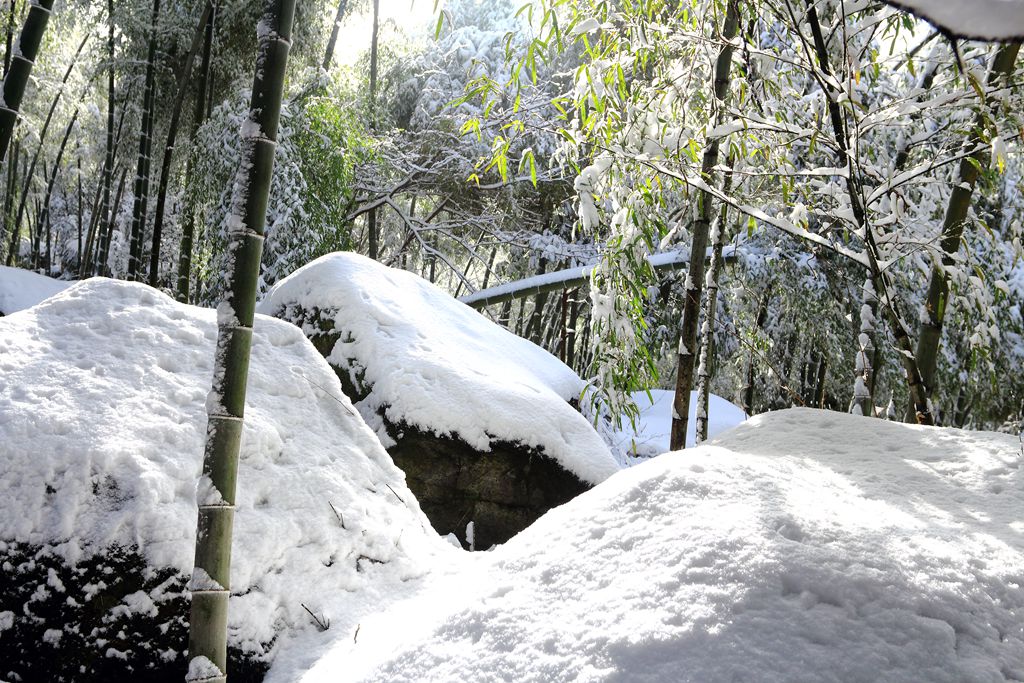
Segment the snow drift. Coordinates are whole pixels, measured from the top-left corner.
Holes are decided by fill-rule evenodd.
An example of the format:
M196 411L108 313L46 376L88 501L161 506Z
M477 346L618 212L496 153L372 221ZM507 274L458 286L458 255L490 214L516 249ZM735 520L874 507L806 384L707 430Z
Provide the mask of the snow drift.
M1020 473L1021 446L1014 436L912 426L824 411L795 409L754 417L709 445L660 457L618 474L545 517L493 553L473 555L443 592L405 605L363 627L358 644L341 633L333 649L310 672L271 670L273 681L574 681L943 682L1024 680L1024 488Z
M258 307L259 312L298 322L309 336L323 332L297 314L297 310L318 315L341 338L327 357L332 366L348 369L354 380L371 390L356 406L387 446L391 443L380 414L393 424L406 423L439 434L454 434L479 451L487 451L493 441L514 442L539 449L585 482L598 483L617 471L620 467L589 422L567 403L579 397L585 384L570 368L542 349L495 324L414 273L389 268L355 253L339 252L318 258L275 285Z
M631 396L640 411L634 425L625 420L613 434L616 450L641 457L654 457L670 450L672 409L675 392L670 390L655 390L635 392ZM708 412L708 436L713 438L743 422L747 418L742 408L719 396L710 393ZM686 448L696 445L696 425L697 391L691 391L689 419L687 425Z
M63 291L73 284L72 282L56 280L34 272L18 268L0 266L0 315L7 315L33 306Z
M205 403L211 384L216 312L183 305L143 285L92 278L35 307L0 319L0 452L5 474L0 482L0 551L30 546L71 566L126 549L142 557L141 576L165 568L185 579L191 573L196 522L196 485L201 469L206 424ZM239 476L229 629L231 646L264 658L268 642L316 629L306 608L343 629L377 606L380 594L400 593L402 583L421 575L425 556L448 548L433 534L399 472L343 393L332 370L296 327L261 315L255 326ZM0 607L0 631L38 626L27 603ZM77 626L68 615L45 626L54 645L40 644L41 654L56 653L62 635L68 640ZM133 594L112 611L153 613L163 594ZM167 636L163 643L132 643L140 649L157 645L168 663L178 661L185 644ZM67 595L68 604L90 609L91 595ZM64 591L44 575L39 580L43 593Z

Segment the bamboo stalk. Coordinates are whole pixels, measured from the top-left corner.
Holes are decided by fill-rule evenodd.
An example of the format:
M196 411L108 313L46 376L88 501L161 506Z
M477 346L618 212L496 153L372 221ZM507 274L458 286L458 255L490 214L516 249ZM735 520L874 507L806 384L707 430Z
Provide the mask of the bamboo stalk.
M20 155L20 138L15 143L12 157L8 164L8 176L4 202L3 223L4 232L0 234L5 236L8 230L12 231L11 240L11 245L8 249L5 262L8 267L13 261L17 244L18 231L13 225L14 200L17 190L17 168Z
M105 255L105 245L109 245L109 235L113 221L111 216L110 193L113 180L115 153L114 115L115 107L115 73L114 68L115 46L115 27L114 0L108 0L108 85L107 119L106 126L106 143L103 170L101 176L100 205L99 241ZM105 274L107 264L105 258L101 257L99 261L99 274ZM90 238L87 242L92 245L94 232L90 229Z
M341 24L347 5L347 0L339 0L339 2L331 32L325 51L324 57L322 61L321 68L325 71L329 70L333 60L334 53Z
M18 40L18 46L11 57L10 65L5 74L2 89L2 102L0 102L0 164L4 160L12 137L22 99L54 4L54 0L34 0L31 4Z
M89 39L88 33L80 43L74 55L67 66L60 85L53 98L43 125L40 131L38 144L29 164L29 167L24 179L24 187L13 227L15 231L19 230L27 205L31 183L35 180L34 175L36 167L40 159L46 138L55 112L64 91L65 86L81 53Z
M67 126L58 150L53 169L49 178L38 223L47 229L45 266L49 275L52 266L52 252L50 224L50 202L62 159L72 131L77 121L79 110L76 108L70 121Z
M162 232L171 166L186 90L187 82L191 74L192 65L202 43L213 10L212 2L208 0L201 15L195 34L176 86L176 94L168 130L161 166L154 217L148 280L149 286L158 287L158 282Z
M210 82L214 30L217 14L217 4L213 3L211 15L205 26L205 34L199 80L196 87L193 140L204 123L208 110L206 97ZM179 250L176 295L178 301L189 302L190 278L192 266L192 255L195 242L195 207L188 204L183 218L182 235ZM186 162L186 179L191 178L193 156L190 154Z
M714 361L715 347L713 343L720 275L722 268L726 221L728 214L728 206L722 203L716 226L712 230L712 253L707 276L707 295L704 304L704 320L701 330L701 339L697 378L697 403L695 433L695 442L700 443L707 440L709 427L708 419L711 376L711 368ZM723 193L728 194L731 189L733 174L727 171L723 180ZM729 155L729 167L732 168L736 162L735 156Z
M988 149L983 143L981 135L985 125L985 112L981 109L976 118L975 129L963 144L963 152L972 152L961 160L945 213L940 237L941 257L932 263L925 303L925 314L921 319L915 356L928 397L935 395L938 353L949 296L949 277L946 268L955 264L955 256L959 249L979 172L988 154ZM1003 44L998 48L986 80L989 88L994 88L1009 81L1020 47L1019 43Z
M127 277L131 280L137 280L141 274L143 242L143 235L147 215L154 114L156 42L160 5L160 0L153 0L146 65L138 159L134 190L134 198Z
M14 29L16 18L16 14L17 0L8 0L8 18L6 30L5 51L3 73L5 78L10 68L13 49L13 41Z
M705 260L712 214L712 195L702 190L699 197L699 216L693 225L689 267L687 276L678 354L678 366L673 407L670 448L676 450L685 448L691 392L693 386L699 316L704 282ZM734 47L733 41L738 34L739 16L738 0L727 0L727 8L722 31L723 46L716 61L714 71L713 94L714 112L711 118L717 126L722 120L724 107L719 103L724 103L728 90ZM701 178L707 182L713 178L713 169L718 164L720 139L715 137L705 148L702 163Z
M191 676L186 680L222 683L227 681L227 613L230 590L231 542L238 463L257 288L287 60L290 47L295 0L268 0L259 24L259 42L249 116L242 129L242 152L227 226L229 242L226 266L227 286L218 311L218 331L212 399L207 402L208 426L203 471L200 490L210 492L199 500L195 569L193 574L189 650ZM216 675L199 671L205 663L217 668Z

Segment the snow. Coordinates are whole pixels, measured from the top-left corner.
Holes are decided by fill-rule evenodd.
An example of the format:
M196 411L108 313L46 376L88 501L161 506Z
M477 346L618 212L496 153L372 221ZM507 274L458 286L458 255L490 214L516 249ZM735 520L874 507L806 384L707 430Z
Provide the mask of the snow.
M379 415L382 411L392 424L406 423L441 434L455 434L477 450L489 450L492 440L510 441L544 449L544 453L588 483L599 483L619 470L619 465L591 424L567 402L580 396L586 384L572 370L548 352L502 328L413 273L389 268L355 253L339 252L318 258L275 285L258 307L259 312L289 319L298 307L330 319L341 338L327 359L332 365L366 372L361 382L373 388L356 406L386 444L391 440ZM308 325L304 331L310 335L317 331Z
M272 667L268 682L335 683L339 681L757 681L762 683L847 681L956 683L1024 679L1024 603L1021 447L1015 436L906 425L807 408L758 415L707 445L659 457L622 472L546 516L494 552L458 555L459 563L424 592L364 621L357 639L344 632L311 669Z
M627 420L613 433L615 448L621 452L644 457L653 457L669 451L674 391L666 390L650 390L650 396L642 390L631 395L639 410L634 429ZM713 438L743 422L746 418L742 408L714 394L709 394L708 437ZM696 442L696 424L697 392L692 390L686 441L687 448L694 446Z
M149 567L176 569L185 578L192 574L197 512L197 496L206 430L205 398L211 387L217 312L180 304L145 285L96 278L78 284L32 308L0 318L0 452L4 475L0 482L0 540L39 545L73 565L115 545L137 546ZM239 471L229 623L231 645L254 653L278 634L277 646L285 647L291 638L318 633L302 603L317 613L332 613L332 628L348 629L380 602L380 593L398 595L415 584L437 552L456 552L433 533L399 471L344 395L332 370L298 329L284 322L259 315L255 325ZM151 603L138 594L125 600L126 611L147 610ZM24 616L0 616L0 631ZM209 577L196 576L197 588L208 588ZM289 371L300 367L306 382ZM67 597L84 603L82 594ZM332 506L345 517L341 524Z
M1017 436L915 426L810 409L793 409L751 417L698 448L663 455L617 473L490 552L464 553L433 534L397 469L342 392L331 368L298 330L285 322L257 316L240 471L229 631L232 645L254 649L277 633L268 683L362 681L571 681L946 682L1024 680L1024 545L1022 447ZM137 545L148 564L190 574L205 421L204 400L210 385L217 312L179 304L141 284L92 279L0 322L0 458L5 463L0 504L0 540L38 544L73 563L116 544ZM463 331L458 319L418 281L390 273L366 294L372 299L397 288L424 305L440 329ZM646 444L670 411L671 392L658 392L644 409ZM374 322L399 338L414 309L376 309ZM139 590L113 609L143 615L155 612L154 597ZM482 331L476 342L498 344L491 363L524 351ZM544 356L521 358L520 377L535 366L552 382ZM0 632L16 627L20 612L0 612ZM192 679L215 672L197 657L189 663ZM61 624L47 624L43 638L60 645ZM538 400L525 414L538 421L550 407ZM714 397L710 417L738 408ZM68 590L52 573L39 581L60 592ZM126 653L97 642L105 657L124 658ZM359 261L344 268L359 283ZM340 295L328 279L321 294ZM331 627L321 632L310 613ZM71 606L85 596L67 594Z
M31 271L12 267L0 266L0 314L7 315L31 307L56 294L63 291L73 283L65 281L59 281Z
M191 659L189 663L189 668L185 678L186 682L210 680L211 679L216 679L224 675L217 665L205 656L198 656Z
M561 288L569 288L588 283L600 264L583 265L549 272L484 289L462 296L458 300L473 307L478 308L521 296ZM674 270L686 267L689 262L689 251L684 249L662 252L644 257L654 270ZM724 247L722 257L726 259L735 258L736 246L731 244ZM706 252L706 256L709 260L713 250L709 247Z
M889 4L906 10L955 35L966 38L1007 41L1024 37L1024 0L884 0Z

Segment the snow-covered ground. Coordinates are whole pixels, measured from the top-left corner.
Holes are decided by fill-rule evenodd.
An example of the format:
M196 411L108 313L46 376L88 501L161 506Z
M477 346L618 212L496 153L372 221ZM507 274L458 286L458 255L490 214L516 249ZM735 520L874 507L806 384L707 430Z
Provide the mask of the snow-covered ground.
M675 392L668 390L637 391L631 396L640 411L633 425L624 419L619 428L612 433L613 447L620 452L631 453L640 457L653 457L670 450L672 408ZM719 396L710 393L708 413L708 436L713 438L743 422L747 418L742 408ZM691 448L696 442L696 423L697 391L692 391L691 395L686 445Z
M622 473L557 509L494 552L460 556L459 565L436 574L427 591L363 622L360 631L330 634L336 641L308 672L280 660L268 680L331 683L342 681L569 681L948 682L1024 680L1024 498L1019 440L1005 435L912 426L811 409L794 409L754 417L707 446L659 457Z
M612 476L491 552L465 553L433 535L399 472L343 393L331 368L295 327L261 316L256 325L240 474L230 623L231 643L255 650L277 633L268 681L316 683L347 681L599 681L918 682L1024 681L1024 489L1021 441L1005 435L913 426L825 411L795 409L752 417L699 448L666 454ZM179 304L143 285L94 278L0 321L0 486L0 540L36 545L72 564L117 544L138 547L148 565L191 571L196 497L216 329L215 312ZM116 610L146 615L159 595L131 595ZM45 644L60 658L61 630L74 625L54 622ZM0 611L0 637L24 618L21 610ZM651 449L659 432L656 414L639 435ZM414 334L380 315L378 333ZM303 605L331 625L321 632ZM480 337L477 364L493 337ZM183 642L154 644L180 653ZM447 312L431 315L443 330ZM512 371L494 359L500 378ZM42 592L63 590L49 579ZM442 410L462 410L456 400Z
M7 315L33 306L71 286L73 282L57 280L25 269L0 266L0 314Z
M216 323L215 311L182 305L142 284L92 278L38 305L0 320L0 540L39 546L73 564L114 547L139 548L148 566L191 574L196 523L196 487L201 468L206 428L205 402L211 385ZM336 375L298 329L285 322L260 316L255 328L239 474L229 628L231 645L253 651L280 635L279 646L315 627L303 604L341 630L353 628L363 616L417 584L435 554L457 553L434 534L396 467L340 389ZM29 617L18 606L0 615L0 632ZM137 595L120 609L149 611L159 596ZM55 640L75 623L52 623ZM185 643L158 643L180 655ZM89 596L68 595L68 600L87 604Z
M356 406L387 446L390 440L379 414L382 410L393 425L403 422L442 434L455 434L477 450L488 450L493 439L544 448L544 452L585 482L598 483L619 470L619 465L590 423L567 402L579 398L585 383L567 366L542 348L509 332L414 273L390 268L352 252L337 252L314 260L274 286L259 307L259 312L303 323L307 335L318 330L308 322L297 320L297 309L329 319L341 338L327 359L336 367L351 368L354 380L373 388Z

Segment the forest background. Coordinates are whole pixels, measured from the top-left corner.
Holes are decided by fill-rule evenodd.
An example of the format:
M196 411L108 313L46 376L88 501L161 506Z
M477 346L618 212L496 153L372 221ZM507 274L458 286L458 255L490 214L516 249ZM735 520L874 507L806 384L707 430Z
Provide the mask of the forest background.
M958 426L1020 430L1022 333L1020 98L1017 45L952 40L909 15L874 2L622 2L447 2L298 2L260 276L261 292L312 259L335 250L352 250L423 276L556 355L593 383L589 411L629 414L632 390L698 384L755 412L807 404ZM4 262L66 280L98 275L145 281L191 303L210 306L220 299L231 193L247 106L260 3L240 0L54 3L2 168L0 250ZM10 0L5 15L5 74L20 56L13 46L33 3Z

